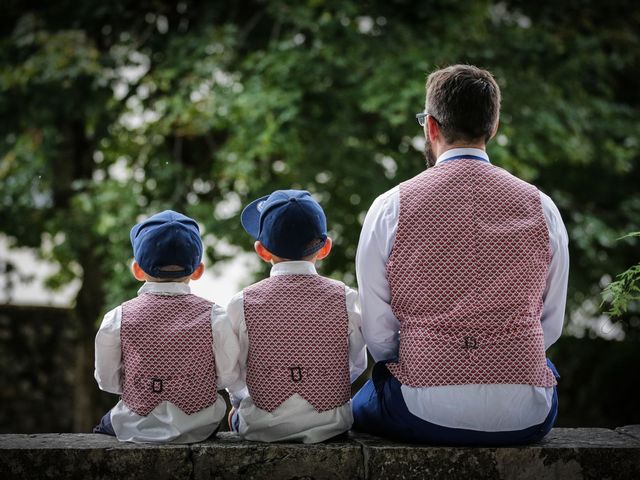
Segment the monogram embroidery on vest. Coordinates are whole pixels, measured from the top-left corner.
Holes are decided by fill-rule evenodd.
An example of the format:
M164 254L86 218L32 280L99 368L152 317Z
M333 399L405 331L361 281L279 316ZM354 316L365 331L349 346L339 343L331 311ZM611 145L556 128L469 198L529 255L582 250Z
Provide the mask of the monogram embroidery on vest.
M557 383L546 363L543 334L540 322L542 300L550 258L548 232L537 189L492 165L472 160L456 160L439 165L400 185L400 212L394 247L387 264L387 274L391 290L391 307L400 323L399 363L388 363L389 369L403 384L416 387L468 384L524 384L548 387Z

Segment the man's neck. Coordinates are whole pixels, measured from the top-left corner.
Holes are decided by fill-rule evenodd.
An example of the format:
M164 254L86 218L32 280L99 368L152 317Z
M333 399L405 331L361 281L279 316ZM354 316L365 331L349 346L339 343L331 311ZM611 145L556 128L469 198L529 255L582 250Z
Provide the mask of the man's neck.
M480 149L484 151L486 150L486 144L483 142L474 143L462 142L457 143L438 145L434 145L434 147L436 158L438 158L444 153L449 150L457 148L473 148Z

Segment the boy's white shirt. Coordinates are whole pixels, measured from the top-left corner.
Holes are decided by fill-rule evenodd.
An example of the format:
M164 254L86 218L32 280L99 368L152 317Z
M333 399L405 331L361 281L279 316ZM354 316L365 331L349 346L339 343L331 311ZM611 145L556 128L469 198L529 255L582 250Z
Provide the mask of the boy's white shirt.
M320 442L346 431L352 426L353 419L350 401L338 408L319 413L308 401L296 394L289 398L272 412L265 411L257 407L249 395L246 385L246 370L249 341L244 314L243 291L232 297L227 307L227 312L233 331L237 335L240 349L239 362L239 372L240 380L238 384L228 389L232 405L237 408L239 416L239 432L245 439L270 442L290 440L308 443ZM351 382L355 381L366 368L367 362L365 343L361 331L361 316L357 291L345 286L346 305L348 316L349 348L349 361ZM275 264L271 270L270 276L284 275L317 274L314 264L306 261L288 261Z
M188 443L201 441L207 438L215 431L226 412L226 403L219 394L216 403L189 416L171 402L163 401L146 416L140 416L130 410L121 399L111 411L111 422L118 439L122 441ZM94 375L100 389L115 394L122 394L121 372L122 362L120 330L123 309L119 306L105 315L95 339L95 371ZM238 360L239 348L224 308L214 304L211 314L211 320L218 390L233 386L237 382L239 374ZM183 295L191 293L189 284L174 282L159 283L147 282L138 290L138 295L145 293L164 295Z

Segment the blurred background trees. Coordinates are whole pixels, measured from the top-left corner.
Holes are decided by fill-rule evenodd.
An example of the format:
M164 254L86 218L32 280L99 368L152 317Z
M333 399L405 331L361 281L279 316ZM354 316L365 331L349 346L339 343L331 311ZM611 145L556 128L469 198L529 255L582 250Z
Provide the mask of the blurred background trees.
M53 290L79 277L82 283L71 314L76 338L68 353L74 388L74 430L87 430L97 418L96 389L92 376L93 337L102 313L135 294L136 284L128 273L129 229L140 217L167 208L184 211L202 222L209 265L252 247L237 218L244 203L277 188L303 188L313 192L325 207L336 248L322 266L323 272L355 284L353 260L362 219L375 196L423 170L422 133L413 116L423 109L425 76L433 69L455 63L470 63L492 70L503 90L501 129L488 149L493 162L541 188L557 202L569 231L572 264L566 330L572 336L598 336L615 327L603 313L611 298L601 307L601 291L616 275L638 262L638 237L622 235L640 229L639 148L640 9L635 1L419 1L401 0L178 2L143 0L26 2L6 0L0 18L0 229L14 247L29 246L61 267L47 282ZM617 337L636 342L640 331L637 300L632 300L614 321L623 326ZM607 344L605 357L624 351L622 383L635 349ZM571 353L584 347L554 353L585 368ZM7 278L16 273L9 260L2 267Z

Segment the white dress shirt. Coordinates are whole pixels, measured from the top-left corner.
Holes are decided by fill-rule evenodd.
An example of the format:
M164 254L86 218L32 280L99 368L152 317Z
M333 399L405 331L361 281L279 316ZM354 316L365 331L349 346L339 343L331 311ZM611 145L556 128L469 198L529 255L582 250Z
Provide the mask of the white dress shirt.
M405 385L401 387L404 400L410 412L424 420L441 426L491 432L519 430L542 423L548 414L552 403L553 388L548 388L525 385L482 384L414 388ZM372 357L377 361L398 358L400 323L391 310L391 295L386 273L386 265L394 244L398 221L400 201L399 187L397 186L376 198L367 214L361 232L356 258L356 266L363 320L363 334ZM569 262L567 233L557 207L548 196L540 192L541 203L548 228L552 258L548 270L541 321L546 349L560 337L563 324L566 298ZM466 148L458 148L446 151L438 158L436 165L452 157L460 155L473 155L489 160L485 150Z
M140 416L129 409L121 399L111 411L111 422L118 439L122 441L188 443L201 441L209 437L217 428L221 420L225 417L226 405L223 397L219 396L214 404L204 409L189 415L169 401L163 401L146 416ZM122 307L118 306L105 315L95 339L95 378L101 390L116 394L122 394L121 370L122 362L120 331L122 315ZM232 330L224 308L214 305L211 314L211 320L217 380L217 389L223 389L233 385L238 379L238 342ZM138 295L146 293L161 295L182 295L191 293L187 283L168 282L164 283L147 282L138 290Z
M306 400L296 393L271 412L263 410L256 406L249 395L245 383L238 388L229 388L232 405L237 408L239 419L239 432L245 439L269 442L280 441L301 441L305 443L313 443L325 440L348 430L354 422L350 402L340 407L327 411L319 412ZM349 340L349 360L351 383L366 369L367 364L365 343L361 331L361 318L357 292L349 287L345 287ZM239 292L230 301L227 310L233 331L238 337L240 350L239 365L241 382L246 382L246 370L249 341L244 315L243 292ZM272 267L270 275L317 275L314 264L306 261L289 261L276 264Z

